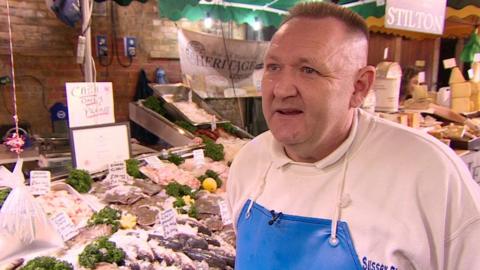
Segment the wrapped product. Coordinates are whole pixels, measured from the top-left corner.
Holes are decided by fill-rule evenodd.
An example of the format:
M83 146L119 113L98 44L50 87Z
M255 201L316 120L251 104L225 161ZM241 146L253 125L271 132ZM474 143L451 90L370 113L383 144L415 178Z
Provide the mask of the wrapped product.
M0 265L4 262L35 253L38 254L55 250L64 246L61 236L50 222L42 208L36 201L24 184L25 180L21 169L23 164L23 159L18 159L13 174L4 167L0 167L0 186L5 186L13 188L0 211L0 247L9 247L0 249Z

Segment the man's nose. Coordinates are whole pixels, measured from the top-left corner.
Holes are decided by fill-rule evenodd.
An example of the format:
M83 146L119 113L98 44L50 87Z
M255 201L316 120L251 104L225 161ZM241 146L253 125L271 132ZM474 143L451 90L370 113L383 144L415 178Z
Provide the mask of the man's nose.
M274 88L274 93L275 97L280 98L285 98L289 97L296 96L298 92L297 89L297 83L294 75L290 72L284 72L278 77L276 82L274 82L275 87Z

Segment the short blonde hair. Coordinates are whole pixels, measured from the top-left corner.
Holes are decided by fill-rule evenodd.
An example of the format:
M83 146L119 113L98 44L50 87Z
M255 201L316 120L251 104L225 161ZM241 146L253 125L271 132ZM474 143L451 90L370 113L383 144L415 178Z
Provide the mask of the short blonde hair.
M294 18L298 17L302 17L318 19L326 18L330 17L335 18L344 23L347 27L350 32L355 32L363 34L368 41L369 36L369 32L368 27L364 19L359 15L351 10L335 4L330 3L318 2L304 2L296 5L291 9L289 10L289 14L282 23L282 25Z

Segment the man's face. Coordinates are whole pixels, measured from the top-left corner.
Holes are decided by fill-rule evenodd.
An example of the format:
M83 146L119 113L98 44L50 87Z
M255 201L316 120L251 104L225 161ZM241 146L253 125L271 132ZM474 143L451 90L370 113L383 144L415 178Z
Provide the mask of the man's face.
M317 19L305 18L294 18L282 26L273 38L265 57L262 85L262 100L263 112L269 127L276 139L281 143L287 146L301 144L310 145L316 147L329 140L339 131L344 131L347 120L352 114L351 100L354 89L355 78L358 70L358 54L355 50L365 49L360 41L347 37L346 28L341 22L332 18Z

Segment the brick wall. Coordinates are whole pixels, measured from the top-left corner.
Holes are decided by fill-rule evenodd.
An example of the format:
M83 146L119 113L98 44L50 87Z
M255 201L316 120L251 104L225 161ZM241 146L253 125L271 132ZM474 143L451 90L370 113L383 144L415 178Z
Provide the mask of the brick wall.
M30 123L34 133L51 133L51 126L48 108L56 102L66 102L64 82L79 82L84 81L82 67L75 62L77 36L81 33L80 26L72 28L59 21L47 8L44 0L9 0L12 26L18 109L20 120ZM107 35L110 56L113 50L113 34L111 20L112 5L114 13L119 59L125 65L129 60L123 56L123 35L136 36L138 41L137 54L130 67L121 67L117 59L105 59L101 61L95 57L95 46L91 47L95 58L97 74L97 81L113 81L116 121L128 121L128 104L133 98L140 69L144 69L149 79L153 81L155 68L162 67L165 71L170 82L181 82L181 73L178 59L176 35L177 26L196 31L204 30L201 22L180 21L176 23L159 18L156 1L150 0L145 4L134 1L127 7L118 6L111 1L105 1L106 11L105 16L92 16L92 41L97 33ZM8 34L6 0L0 0L0 76L10 75L10 56ZM0 86L0 125L12 124L12 95L10 86ZM230 26L225 28L228 36L243 39L245 31L244 27ZM218 33L219 25L217 23L212 31ZM105 64L111 61L111 65L103 66L100 62Z

